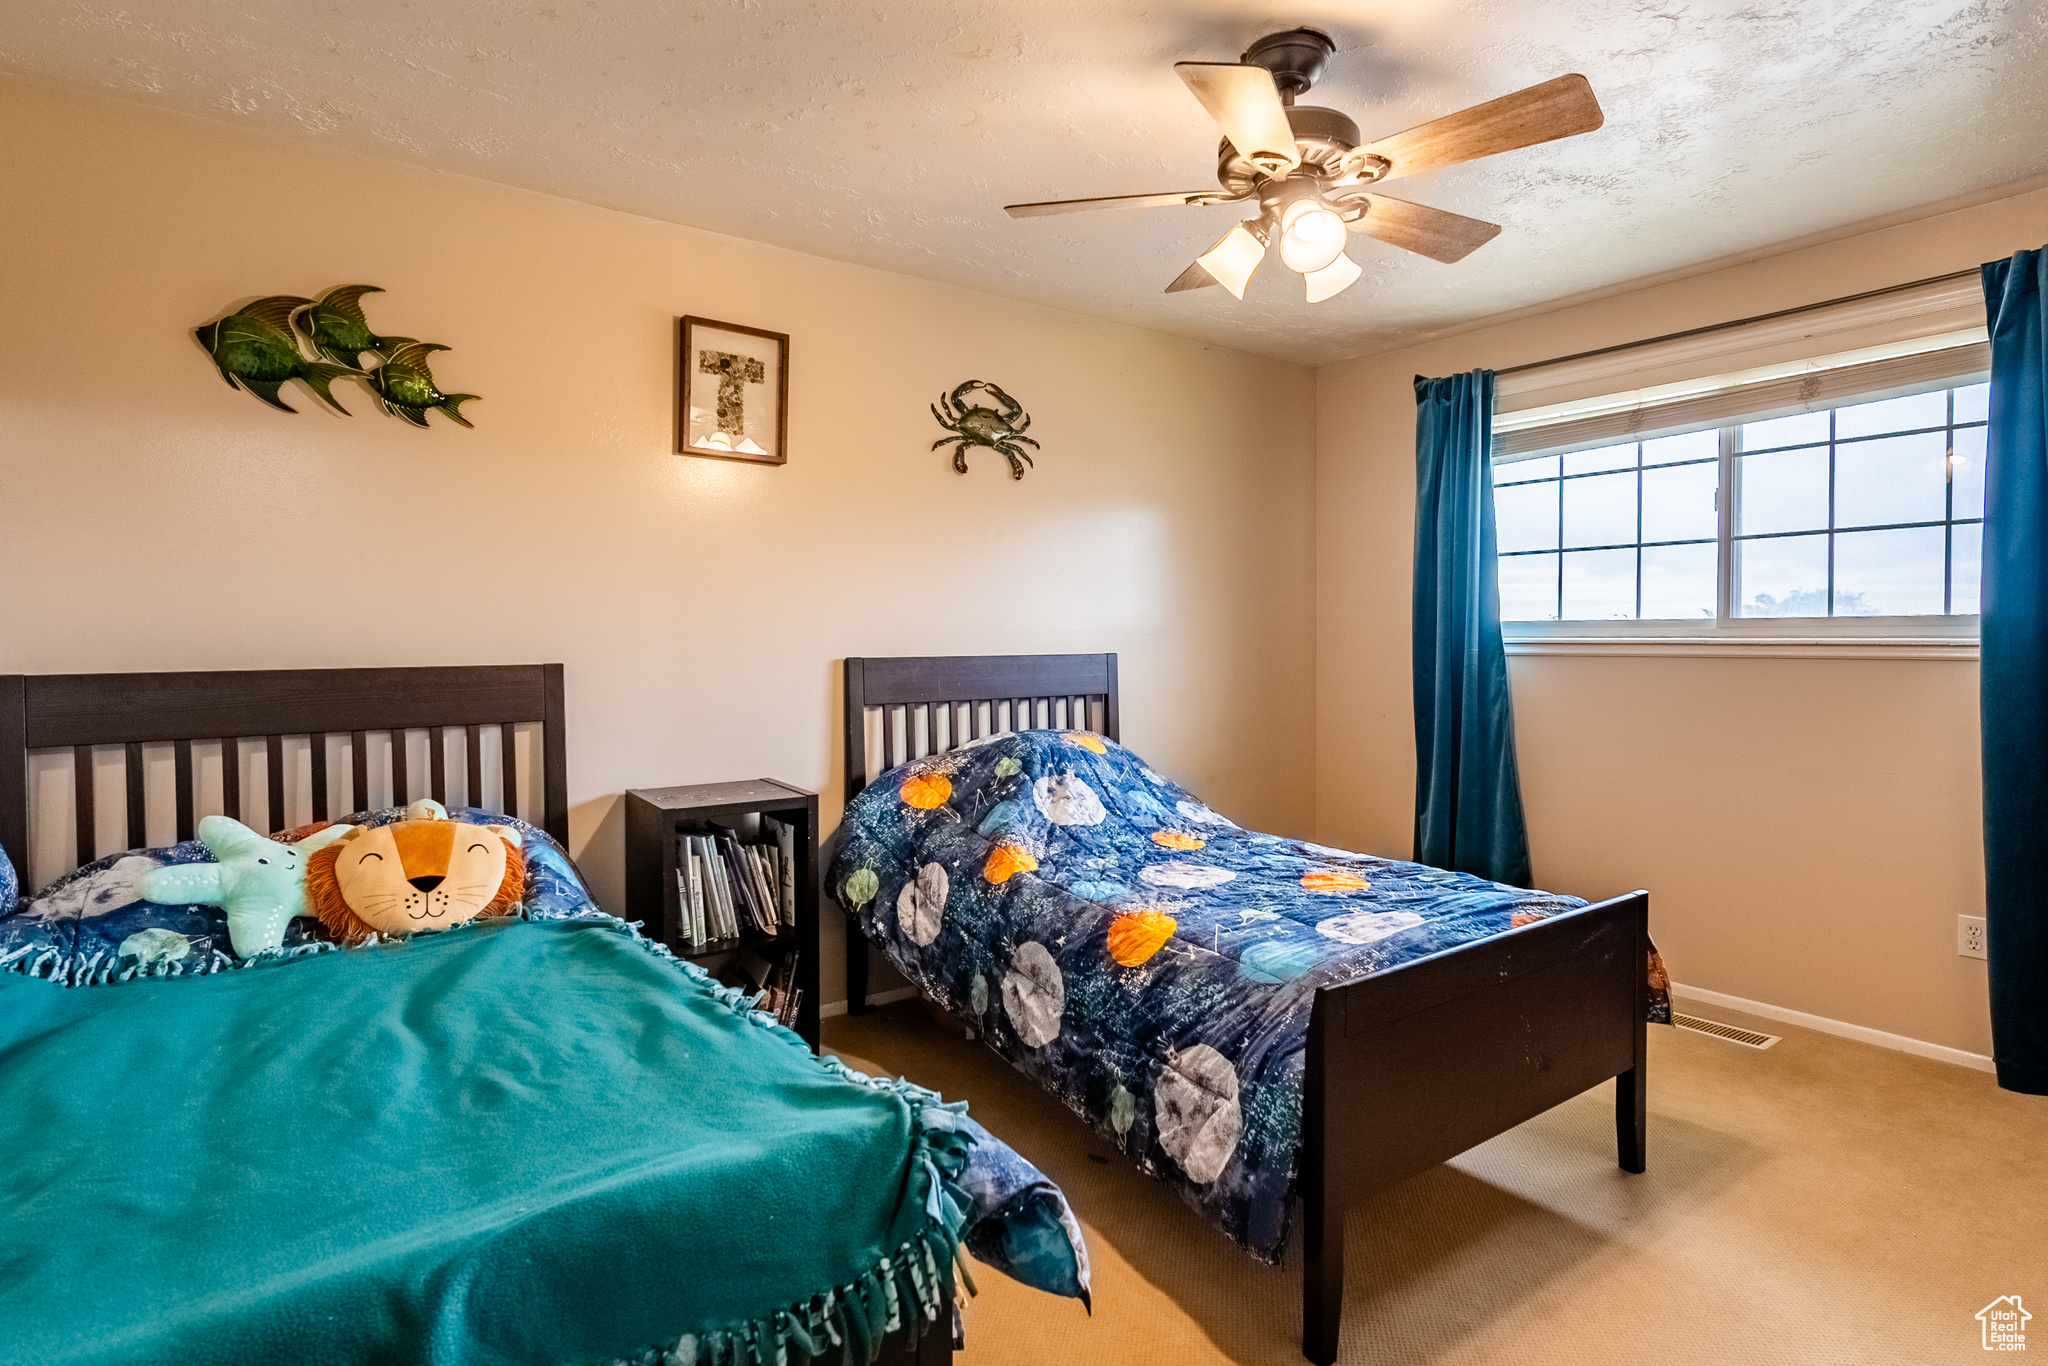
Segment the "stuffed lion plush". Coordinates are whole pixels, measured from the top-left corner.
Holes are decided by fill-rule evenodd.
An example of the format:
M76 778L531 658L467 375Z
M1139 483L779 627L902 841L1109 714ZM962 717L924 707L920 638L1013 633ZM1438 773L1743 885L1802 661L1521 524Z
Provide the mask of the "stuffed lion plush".
M421 930L446 928L478 917L508 914L520 903L525 881L525 865L517 828L451 821L437 803L419 802L409 808L406 819L380 827L360 827L316 852L306 867L306 896L312 912L342 943L359 944L376 936L399 937Z

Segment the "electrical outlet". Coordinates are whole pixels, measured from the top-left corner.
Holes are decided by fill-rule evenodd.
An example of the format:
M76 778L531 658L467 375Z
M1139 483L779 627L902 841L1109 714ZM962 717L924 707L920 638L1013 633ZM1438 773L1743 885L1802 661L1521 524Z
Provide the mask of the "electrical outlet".
M1962 915L1958 917L1957 951L1960 956L1982 959L1987 958L1986 939L1986 923L1983 917Z

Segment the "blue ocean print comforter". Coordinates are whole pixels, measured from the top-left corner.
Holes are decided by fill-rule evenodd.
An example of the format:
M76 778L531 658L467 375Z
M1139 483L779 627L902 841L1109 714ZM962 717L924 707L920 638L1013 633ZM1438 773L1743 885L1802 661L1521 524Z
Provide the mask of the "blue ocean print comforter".
M975 1023L996 1050L1116 1143L1141 1169L1164 1179L1241 1246L1272 1262L1285 1244L1300 1140L1304 1051L1315 989L1400 964L1588 904L1581 900L1243 830L1106 738L1086 732L1023 731L915 761L884 774L849 805L827 885L869 937L929 997Z

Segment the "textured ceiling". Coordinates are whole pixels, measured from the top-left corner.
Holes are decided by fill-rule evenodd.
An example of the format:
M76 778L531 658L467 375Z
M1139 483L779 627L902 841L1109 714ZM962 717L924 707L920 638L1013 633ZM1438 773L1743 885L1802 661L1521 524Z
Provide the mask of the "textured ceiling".
M0 70L61 81L350 150L396 158L1298 361L1323 364L1432 330L2048 173L2048 0L1579 0L1413 0L1307 4L865 0L861 3L395 0L278 4L153 0L130 8L71 0L7 0ZM1504 224L1502 236L1453 267L1354 236L1365 278L1335 301L1306 306L1298 279L1269 260L1240 304L1217 289L1167 296L1162 287L1242 215L1231 207L1180 208L1010 221L1004 202L1211 186L1216 131L1170 69L1176 59L1232 60L1252 37L1301 23L1325 29L1340 47L1326 80L1304 100L1348 111L1370 138L1572 70L1587 75L1607 112L1606 128L1585 137L1399 181L1394 193Z

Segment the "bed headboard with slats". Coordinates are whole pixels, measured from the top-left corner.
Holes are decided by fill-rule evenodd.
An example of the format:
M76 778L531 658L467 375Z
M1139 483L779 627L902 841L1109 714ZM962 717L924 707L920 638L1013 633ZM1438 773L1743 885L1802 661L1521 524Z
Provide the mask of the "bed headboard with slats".
M1043 727L1091 730L1120 740L1117 655L1105 654L936 657L848 658L845 662L846 799L851 802L878 773L912 758L945 751L983 735Z
M463 804L526 817L566 844L567 821L563 670L560 664L494 666L0 676L0 842L29 886L33 756L69 751L78 865L112 851L99 849L95 751L115 747L123 752L127 848L144 847L149 822L145 747L170 747L176 838L191 839L201 803L193 745L219 746L220 813L243 819L242 759L248 747L261 745L265 778L265 828L283 827L286 804L285 741L305 741L311 819L330 818L329 747L338 748L349 776L343 813L368 809L373 793L390 792L396 805L425 794L445 802L449 791L447 741L452 730L463 740ZM516 733L537 725L540 731L526 767L541 789L521 803ZM485 801L485 727L497 728L497 801ZM410 766L410 733L427 732L427 782L423 793ZM371 736L387 737L388 765L380 753L373 781Z

